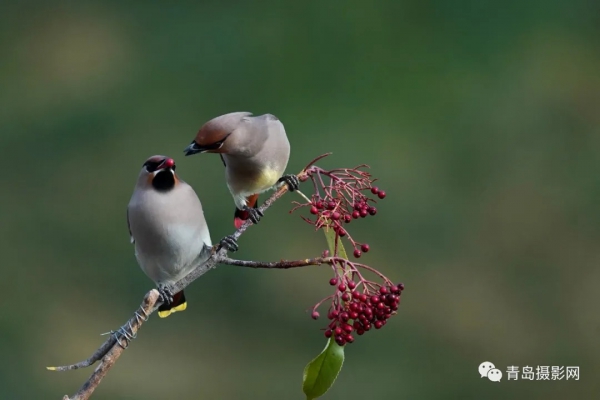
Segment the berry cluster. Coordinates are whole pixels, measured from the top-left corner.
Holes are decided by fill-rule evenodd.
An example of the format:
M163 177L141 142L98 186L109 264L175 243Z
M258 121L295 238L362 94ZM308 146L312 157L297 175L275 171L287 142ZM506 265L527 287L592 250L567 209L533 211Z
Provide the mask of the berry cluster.
M302 217L305 221L319 229L332 229L336 234L336 244L339 237L344 237L352 244L354 257L359 258L364 253L368 252L370 248L369 244L356 242L348 232L347 227L353 220L370 216L375 216L377 212L375 195L378 199L385 199L386 192L372 185L375 181L368 172L364 171L369 166L361 165L354 168L327 170L322 169L316 166L310 166L305 169L304 180L311 179L314 187L314 195L304 203L294 202L295 206L291 212L303 207L308 207L310 214L315 217Z
M321 316L317 310L326 300L332 300L327 315L330 322L324 333L327 338L333 337L338 345L342 346L355 340L353 332L360 336L374 328L379 329L383 327L391 316L396 314L400 303L400 298L404 287L402 283L395 285L377 271L365 265L353 263L339 258L332 258L333 266L342 274L330 279L329 284L336 287L336 292L315 305L311 315L312 319L317 319ZM364 279L358 268L366 269L377 274L384 281L383 285Z

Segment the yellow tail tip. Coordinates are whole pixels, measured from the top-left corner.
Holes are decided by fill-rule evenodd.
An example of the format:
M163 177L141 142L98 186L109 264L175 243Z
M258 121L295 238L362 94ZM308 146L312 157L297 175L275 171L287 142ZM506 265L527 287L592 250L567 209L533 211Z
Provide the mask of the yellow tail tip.
M158 316L161 318L165 318L171 315L172 313L186 310L187 306L187 302L184 302L179 305L168 310L162 311L158 311Z
M51 367L47 367L46 366L47 370L53 371L57 370L57 367L55 367L49 366Z

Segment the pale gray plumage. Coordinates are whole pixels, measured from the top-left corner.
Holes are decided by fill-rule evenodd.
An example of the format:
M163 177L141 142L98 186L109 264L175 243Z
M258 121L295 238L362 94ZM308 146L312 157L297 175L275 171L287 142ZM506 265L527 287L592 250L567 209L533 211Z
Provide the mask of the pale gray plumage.
M173 169L169 168L153 171L145 164L140 173L132 196L127 209L130 233L135 246L135 255L142 270L158 285L175 283L198 265L206 261L210 254L211 240L201 204L194 190L186 183L178 178ZM170 174L174 177L172 188L158 190L152 182L160 174ZM153 160L158 163L162 160L173 160L163 156L154 156L149 159L147 163Z
M220 153L225 164L227 185L233 197L237 208L242 209L246 206L248 197L265 191L273 187L284 174L290 155L290 145L283 125L279 119L273 115L267 114L253 117L250 112L235 112L217 117L207 122L199 131L194 142L186 150L187 155L205 151Z

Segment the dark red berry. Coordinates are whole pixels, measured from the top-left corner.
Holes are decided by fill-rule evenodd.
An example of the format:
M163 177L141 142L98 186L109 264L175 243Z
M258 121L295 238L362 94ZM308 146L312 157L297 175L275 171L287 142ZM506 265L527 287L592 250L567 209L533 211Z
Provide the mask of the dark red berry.
M319 211L318 211L317 207L313 206L310 209L310 213L314 215L318 214Z
M349 316L347 312L342 312L340 315L340 319L345 322L347 322L349 320Z
M352 343L354 341L354 337L350 334L347 334L345 337L346 342L348 343Z
M352 290L356 287L356 283L353 281L349 281L348 283L348 287L351 291Z
M344 325L343 329L348 333L350 333L354 330L353 326L349 325L350 324L345 324L347 325Z
M377 304L377 308L380 310L383 310L385 308L385 304L382 302L381 302Z
M352 216L348 214L344 215L344 220L346 223L350 223L352 219Z
M342 283L340 283L338 287L338 289L341 293L342 292L346 291L346 285Z
M370 297L371 304L376 305L379 301L379 296L374 295Z
M360 293L356 291L353 291L352 293L352 297L353 299L358 300L360 297ZM358 309L358 305L355 303L352 304L355 304Z
M371 216L376 215L377 211L378 210L374 207L369 207L368 212Z
M324 334L326 338L330 338L332 335L332 330L330 329L326 329L328 330L325 330Z
M378 194L379 190L378 187L372 187L371 189L371 193L376 194Z
M361 209L359 213L360 217L364 218L365 217L368 215L368 211L365 209Z
M347 232L342 228L340 227L338 230L338 234L341 238L342 237L346 236Z
M348 301L350 300L350 296L348 292L345 292L341 297L343 301Z
M360 212L356 210L352 212L352 218L357 219L360 217Z
M360 297L360 301L364 303L365 302L367 301L368 297L366 294L361 294Z
M333 286L337 285L338 281L338 279L336 278L331 278L329 282L329 284Z
M362 252L366 253L367 252L370 250L370 246L367 244L363 244L361 247Z
M374 323L375 329L380 329L383 325L382 321L378 321L380 320L377 321Z
M340 336L336 336L335 340L338 345L340 346L344 346L346 342L344 338Z
M363 328L365 331L369 331L371 328L371 324L369 323L366 324L365 323Z
M362 254L360 250L356 249L355 249L353 253L354 257L356 258L360 258Z
M354 311L350 311L349 314L350 319L357 319L358 317L358 313Z
M329 210L333 210L336 206L336 203L334 201L329 201L331 202L328 202L327 207Z
M339 314L337 310L332 310L329 314L329 319L335 319L337 318Z
M311 315L311 317L315 320L317 320L320 316L320 315L317 311L313 311Z
M317 209L323 209L324 207L324 205L322 201L317 201L316 206Z
M340 219L341 215L339 212L335 211L334 211L331 216L332 220L335 220L336 221Z
M383 286L381 286L379 290L382 295L384 295L388 293L387 287Z
M336 336L337 336L341 335L343 331L341 327L339 327L339 326L335 328L334 332Z
M361 328L359 329L357 329L356 332L358 335L363 335L365 332L365 330Z
M386 192L381 190L378 192L378 196L380 199L384 199L386 196Z
M405 287L403 283L399 283L397 286L400 291L403 291Z

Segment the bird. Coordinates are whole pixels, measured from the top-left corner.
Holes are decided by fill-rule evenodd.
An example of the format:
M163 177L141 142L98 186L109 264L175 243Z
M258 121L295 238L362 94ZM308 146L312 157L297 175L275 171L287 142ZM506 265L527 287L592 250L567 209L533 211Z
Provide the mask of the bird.
M183 290L175 294L171 293L169 286L175 283L196 267L207 261L211 254L212 246L210 234L200 200L192 187L178 177L174 159L156 154L145 161L138 176L127 210L127 219L131 242L135 247L135 255L138 263L145 274L156 283L163 303L158 310L158 314L162 319L174 312L186 310L187 304ZM237 244L232 237L227 237L220 242L231 250L237 250Z
M299 181L296 175L284 175L290 155L290 144L283 125L279 119L271 114L267 114L256 116L249 112L234 112L219 116L208 121L200 129L195 138L184 150L186 156L201 153L219 153L225 168L226 182L235 204L234 225L238 230L244 222L249 219L256 224L263 214L258 208L258 195L272 188L279 182L285 182L291 191L298 189Z

